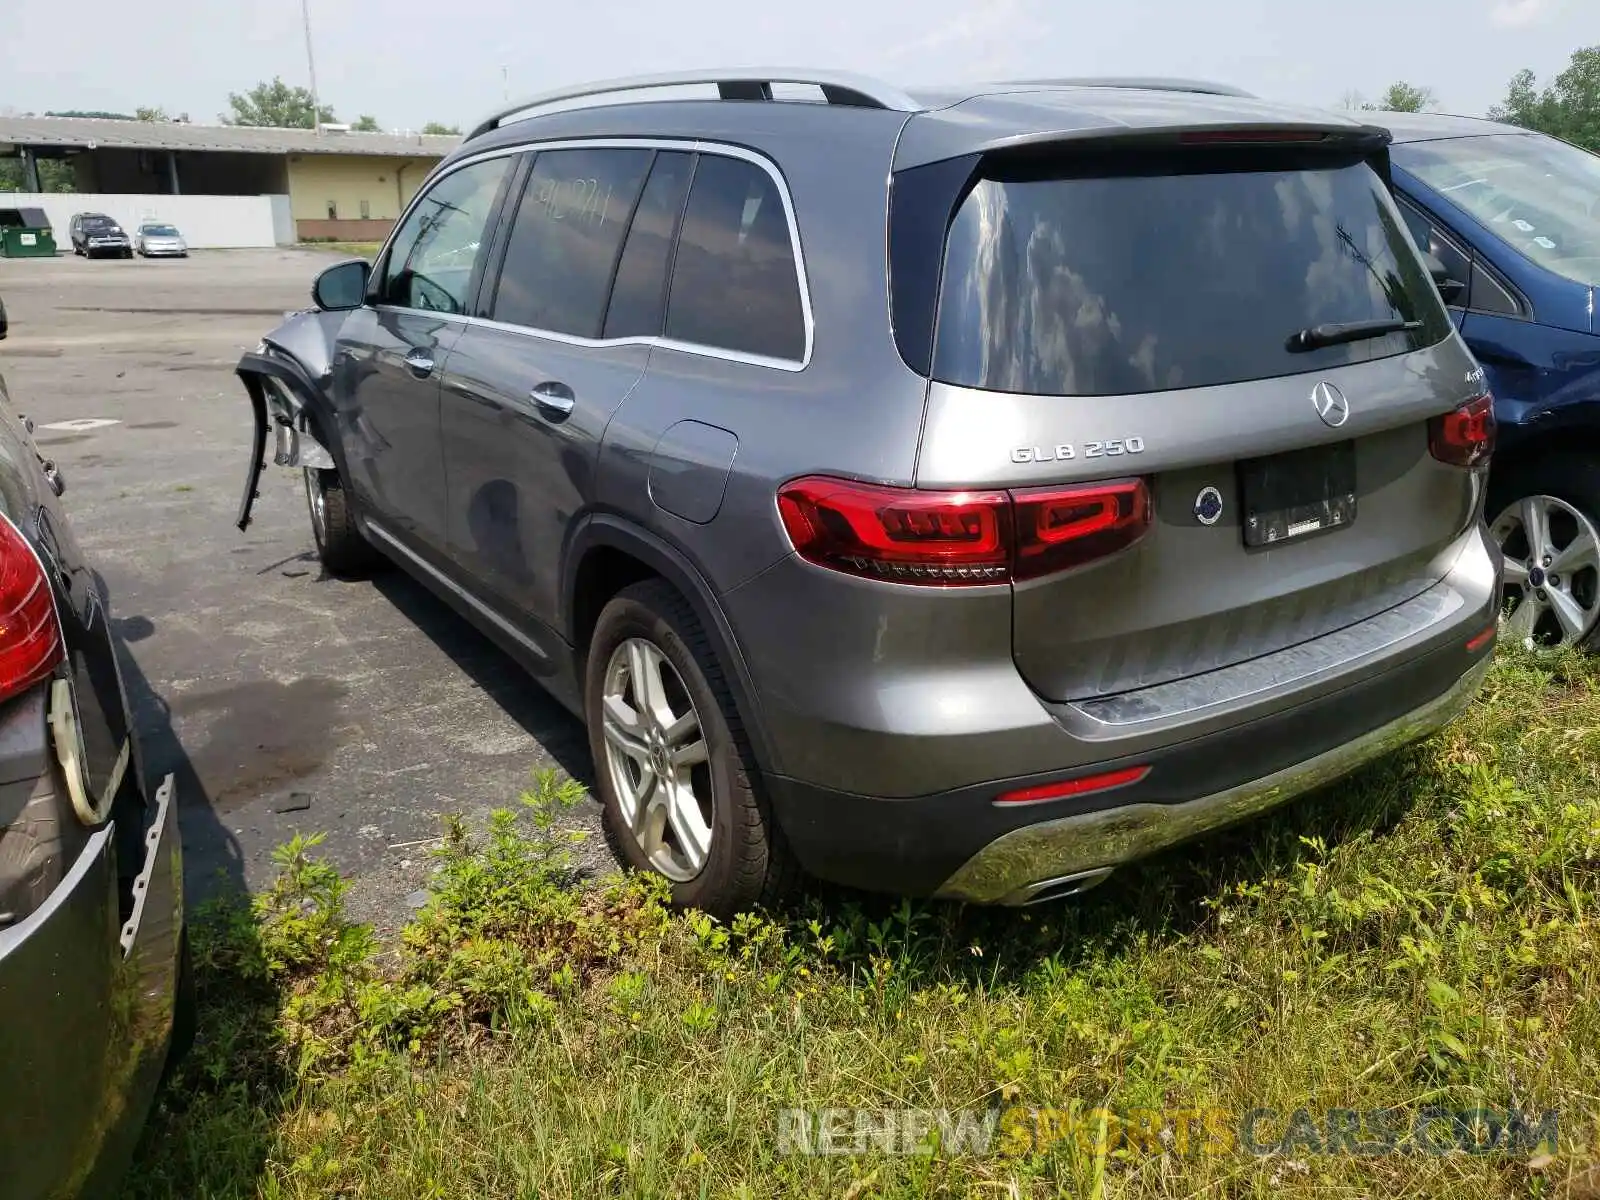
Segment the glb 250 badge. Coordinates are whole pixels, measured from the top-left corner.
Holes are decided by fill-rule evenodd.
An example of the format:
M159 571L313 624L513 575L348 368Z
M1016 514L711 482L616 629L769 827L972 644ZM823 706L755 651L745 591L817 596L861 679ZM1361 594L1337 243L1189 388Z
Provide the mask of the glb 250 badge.
M1135 436L1127 438L1085 442L1079 447L1072 444L1060 444L1053 446L1018 447L1010 451L1011 461L1018 464L1045 463L1074 460L1080 456L1085 459L1137 454L1142 453L1145 448L1143 438Z

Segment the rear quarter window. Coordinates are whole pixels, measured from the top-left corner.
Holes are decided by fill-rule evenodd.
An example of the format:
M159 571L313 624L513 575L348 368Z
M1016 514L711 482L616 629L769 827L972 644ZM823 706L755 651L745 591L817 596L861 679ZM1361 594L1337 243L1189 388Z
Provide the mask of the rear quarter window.
M951 384L1015 393L1078 395L1117 395L1217 385L1325 369L1424 348L1448 336L1451 325L1381 178L1362 160L1314 168L1206 170L1145 160L1072 172L1042 164L985 172L958 208L948 235L936 321L932 374ZM1421 322L1418 329L1296 354L1286 347L1290 335L1311 325L1388 319Z
M777 184L764 169L746 160L705 153L698 160L681 224L665 324L668 339L775 360L802 361L806 351L806 327L789 220Z

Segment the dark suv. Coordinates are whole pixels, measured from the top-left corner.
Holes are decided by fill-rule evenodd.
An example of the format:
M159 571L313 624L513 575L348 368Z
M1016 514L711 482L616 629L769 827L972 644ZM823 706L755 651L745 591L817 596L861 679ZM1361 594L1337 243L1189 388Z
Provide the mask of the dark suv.
M78 213L71 218L69 232L74 254L90 258L109 255L121 258L133 258L132 241L116 221L107 215L98 213Z
M1490 399L1390 195L1384 130L1186 82L1042 81L909 94L869 79L728 72L624 81L538 98L483 122L426 182L375 263L337 264L317 280L318 311L292 319L239 364L259 425L240 523L247 523L270 431L279 463L303 468L318 549L330 570L356 569L381 550L495 637L588 723L607 825L627 861L670 878L677 901L727 913L772 891L795 863L834 881L1013 904L1079 892L1128 859L1275 804L1440 727L1475 693L1495 641L1498 559L1480 520L1493 427ZM649 89L691 84L708 96L650 101Z

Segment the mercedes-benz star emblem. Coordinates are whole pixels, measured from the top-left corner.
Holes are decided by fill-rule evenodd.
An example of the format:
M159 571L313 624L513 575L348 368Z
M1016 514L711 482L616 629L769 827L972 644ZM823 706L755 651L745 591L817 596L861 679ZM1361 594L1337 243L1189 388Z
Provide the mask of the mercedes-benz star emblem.
M1345 424L1349 416L1349 403L1340 389L1334 384L1324 381L1319 383L1312 389L1311 398L1314 406L1321 420L1330 427L1337 428Z
M1222 515L1223 501L1219 490L1213 486L1205 486L1198 494L1195 500L1193 510L1195 517L1202 525L1209 526L1215 525Z

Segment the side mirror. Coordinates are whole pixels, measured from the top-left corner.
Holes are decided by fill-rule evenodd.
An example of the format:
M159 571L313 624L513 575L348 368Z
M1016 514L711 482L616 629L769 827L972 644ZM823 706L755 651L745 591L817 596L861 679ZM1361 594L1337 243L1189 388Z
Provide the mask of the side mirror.
M327 268L317 276L312 289L312 297L317 307L324 311L350 310L360 307L364 300L371 273L371 264L365 260L352 260Z
M1436 255L1425 251L1423 258L1431 277L1445 304L1452 307L1460 305L1465 300L1468 288L1467 283L1451 276L1448 269Z

